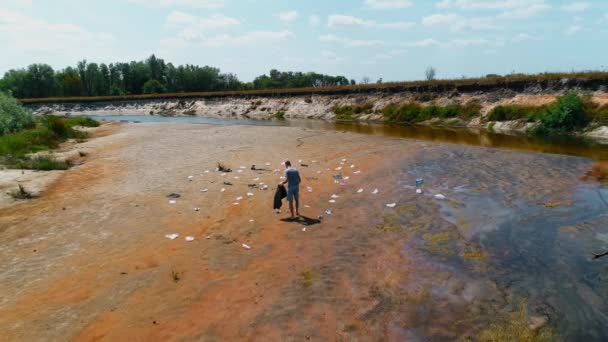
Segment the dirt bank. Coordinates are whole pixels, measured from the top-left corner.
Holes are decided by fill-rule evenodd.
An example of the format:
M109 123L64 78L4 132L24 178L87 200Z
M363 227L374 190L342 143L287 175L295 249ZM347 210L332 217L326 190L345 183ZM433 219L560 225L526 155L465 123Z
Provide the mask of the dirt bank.
M560 272L552 267L566 263L561 257L553 261L534 256L548 267L546 292L521 293L505 283L519 285L521 268L510 271L519 278L508 282L493 278L492 268L511 251L494 245L492 236L511 216L531 220L558 206L565 213L592 162L583 158L528 153L289 127L215 126L179 124L123 124L115 134L104 137L103 144L92 150L85 164L62 175L41 198L0 210L0 322L5 340L293 340L396 340L473 338L491 327L528 297L530 316L547 317L547 328L560 326L562 296L554 292ZM288 158L295 162L302 160L302 213L312 218L323 215L323 223L311 226L283 222L271 209L273 191L248 186L265 182L271 189L280 179L280 162ZM603 333L600 316L588 312L572 314L582 330ZM587 289L584 298L573 299L579 309L604 306L596 300L594 290ZM569 288L576 290L585 279L569 272ZM414 192L414 179L425 178L424 194ZM226 174L214 171L219 160L234 170ZM558 240L559 250L574 254L566 242ZM527 217L520 208L540 208ZM173 205L166 196L171 193L180 194ZM595 217L584 217L579 222L594 222ZM180 234L174 241L165 237L172 233ZM333 176L339 172L344 178L336 182ZM268 170L251 171L251 165ZM482 216L468 216L472 212L483 212ZM447 200L435 199L440 192Z
M306 119L337 120L333 109L337 106L367 106L366 110L350 118L359 121L384 121L382 111L388 104L419 103L424 106L429 105L442 106L473 103L481 104L481 116L465 121L454 119L440 121L432 120L421 124L434 125L465 126L473 128L485 128L489 124L486 115L498 105L517 105L538 106L547 105L566 92L530 91L523 93L517 93L511 90L497 90L489 92L478 92L460 93L456 91L437 93L406 92L339 95L286 96L276 97L269 96L259 97L231 97L192 99L149 100L112 102L47 104L34 104L28 105L38 114L51 114L64 115L68 114L103 115L149 115L172 116L190 116L268 120L279 118L294 119ZM514 121L510 122L498 122L493 125L493 130L507 132L522 132L530 128L530 124ZM608 127L602 126L585 133L590 137L608 139ZM602 105L608 102L608 94L604 91L588 92L594 101Z

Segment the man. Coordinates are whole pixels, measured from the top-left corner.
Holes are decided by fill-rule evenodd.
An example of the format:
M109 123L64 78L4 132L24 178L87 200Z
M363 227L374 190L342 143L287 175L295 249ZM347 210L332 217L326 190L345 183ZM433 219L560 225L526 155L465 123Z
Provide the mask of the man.
M299 210L299 187L301 180L299 172L297 169L293 168L290 161L287 161L284 163L286 168L285 175L286 180L279 184L282 185L288 184L287 191L287 199L288 201L292 219L295 219L293 202L295 199L295 214L300 217Z

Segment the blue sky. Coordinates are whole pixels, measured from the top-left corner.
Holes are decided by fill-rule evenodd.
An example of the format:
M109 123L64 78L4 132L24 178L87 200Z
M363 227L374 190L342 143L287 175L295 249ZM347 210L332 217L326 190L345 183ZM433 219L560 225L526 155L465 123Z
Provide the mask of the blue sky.
M0 0L0 73L34 63L45 62L59 69L83 59L98 62L141 60L153 53L175 64L211 65L236 74L245 82L274 68L282 70L309 71L343 75L358 80L366 76L374 80L410 80L423 78L426 67L435 66L440 77L478 76L493 73L563 71L594 69L608 70L608 0L571 1L563 0L254 0Z

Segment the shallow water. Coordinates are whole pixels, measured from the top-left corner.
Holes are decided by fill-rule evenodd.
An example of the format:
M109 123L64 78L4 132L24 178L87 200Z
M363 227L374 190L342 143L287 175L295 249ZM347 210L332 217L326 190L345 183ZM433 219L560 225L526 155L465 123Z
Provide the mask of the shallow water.
M143 115L117 116L92 116L99 120L137 122L169 122L225 125L284 126L343 131L355 133L387 136L432 141L518 150L560 154L588 157L597 160L608 160L608 144L601 144L591 140L568 136L552 137L552 139L532 137L522 134L509 135L489 132L485 130L476 130L461 128L445 128L439 127L390 125L343 122L331 122L316 120L260 120L230 119L195 117L168 117Z

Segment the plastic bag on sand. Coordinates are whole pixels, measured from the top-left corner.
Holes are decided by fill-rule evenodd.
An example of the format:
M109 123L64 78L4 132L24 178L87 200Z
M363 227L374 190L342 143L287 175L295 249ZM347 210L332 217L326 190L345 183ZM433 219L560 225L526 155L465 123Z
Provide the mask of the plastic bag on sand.
M251 249L251 247L246 244L245 245L243 242L242 247L246 249Z
M174 200L170 200L169 203L170 204L175 204L178 202Z
M333 200L329 200L329 203L336 203L336 201L332 199Z
M176 233L172 234L168 234L164 236L169 239L174 240L180 235Z
M334 194L332 194L331 198L334 199L339 198L339 196Z
M362 193L364 190L365 189L360 189L356 192L358 193Z
M332 215L333 211L332 209L327 209L325 212L325 214L330 215Z
M225 192L226 190L227 189L223 188L219 191L221 192Z
M194 237L190 236L186 236L188 237L185 237L185 240L189 242L190 242L194 241Z
M416 193L419 194L423 193L422 192L422 190L420 189L416 189Z
M445 200L446 198L444 195L440 194L436 194L435 197L436 199L441 200Z
M389 203L391 204L386 204L386 207L390 208L394 208L396 207L396 203Z
M378 189L376 189L371 193L374 194L378 194L379 190L378 192Z
M247 196L251 197L255 195L254 194L250 192L246 194L248 195Z

